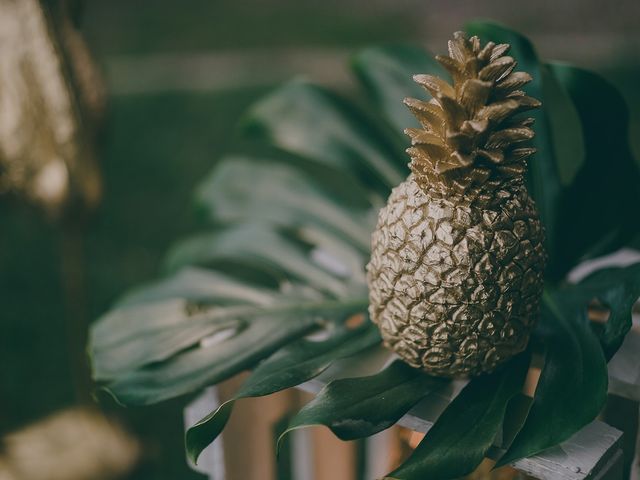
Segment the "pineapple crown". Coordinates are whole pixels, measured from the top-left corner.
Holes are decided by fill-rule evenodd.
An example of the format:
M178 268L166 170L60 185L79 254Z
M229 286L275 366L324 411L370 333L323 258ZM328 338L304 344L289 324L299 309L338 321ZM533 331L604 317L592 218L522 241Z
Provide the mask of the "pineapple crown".
M448 42L449 56L436 56L436 60L452 75L453 85L436 76L424 74L413 76L414 80L428 91L433 97L429 102L407 97L404 102L421 124L422 128L409 128L404 131L411 139L412 146L407 150L411 157L410 167L418 184L423 188L441 186L459 193L464 193L472 186L485 184L493 180L500 182L522 177L526 169L526 159L536 150L521 144L533 138L533 118L518 118L517 114L541 106L538 100L527 95L520 88L532 79L528 73L515 71L516 61L506 54L511 45L489 42L482 47L477 36L469 38L462 32L456 32L453 39Z

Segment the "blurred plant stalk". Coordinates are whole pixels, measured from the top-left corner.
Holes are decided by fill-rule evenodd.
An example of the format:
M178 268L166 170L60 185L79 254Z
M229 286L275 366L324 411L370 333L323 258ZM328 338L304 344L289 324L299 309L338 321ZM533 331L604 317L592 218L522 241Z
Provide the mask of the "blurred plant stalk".
M55 222L60 232L61 267L67 302L67 324L71 369L79 402L89 400L91 387L85 350L87 318L85 311L83 236L85 222L100 201L102 188L97 158L97 142L105 110L105 89L86 45L77 27L81 4L75 0L0 0L0 195L3 201L14 200L26 202L39 208L51 222Z
M101 195L100 177L97 164L95 143L105 108L105 96L103 84L73 18L79 7L73 1L0 0L0 192L17 194L40 206L50 215L58 217L71 211L89 211L97 205Z

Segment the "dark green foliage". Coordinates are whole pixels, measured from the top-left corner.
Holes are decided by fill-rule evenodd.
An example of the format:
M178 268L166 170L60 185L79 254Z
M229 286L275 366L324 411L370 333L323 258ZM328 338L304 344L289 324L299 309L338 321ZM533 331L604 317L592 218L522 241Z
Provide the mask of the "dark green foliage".
M411 125L400 102L403 96L416 96L412 73L441 73L423 49L399 46L363 51L353 64L368 96L386 122L381 125L345 99L322 88L298 80L281 87L251 108L243 121L244 134L284 154L265 157L232 156L224 159L197 190L197 202L211 228L175 245L166 259L168 279L128 295L96 324L91 339L95 375L116 398L126 404L147 404L194 392L249 368L254 371L236 396L198 423L187 435L187 451L193 459L223 430L236 399L264 395L302 383L323 372L333 361L380 343L371 325L352 331L346 327L349 316L366 313L367 299L364 269L376 213L391 189L407 174L401 129ZM474 470L502 432L505 464L562 442L598 415L607 391L606 360L614 354L630 327L632 305L640 294L640 270L637 266L599 271L574 286L562 284L567 272L582 259L607 252L623 244L639 230L634 209L640 199L640 177L627 143L627 113L617 91L597 75L564 65L541 63L528 39L504 27L486 23L472 23L467 30L485 40L510 43L520 69L533 74L528 93L543 100L543 108L536 112L537 154L530 160L530 188L545 222L550 261L544 305L535 338L547 354L534 400L527 400L520 394L529 356L516 357L495 374L474 378L447 408L409 460L390 475L398 479L452 478ZM372 376L334 380L293 419L288 429L325 424L343 439L360 438L389 427L431 390L443 383L397 362ZM610 310L609 322L595 329L587 319L587 307L594 298ZM328 339L315 343L303 337L320 328L330 332Z
M394 478L428 478L433 480L455 478L471 473L486 455L493 443L509 403L520 392L528 367L527 355L521 355L511 361L509 366L494 373L478 377L468 384L450 404L441 415L438 422L430 429L408 460L388 476Z
M305 406L291 421L286 433L299 428L317 425L324 425L330 428L336 436L344 440L352 440L372 435L392 426L412 407L429 393L447 383L445 380L429 376L423 372L412 368L400 361L396 361L382 371L372 376L338 379L327 384L310 403Z

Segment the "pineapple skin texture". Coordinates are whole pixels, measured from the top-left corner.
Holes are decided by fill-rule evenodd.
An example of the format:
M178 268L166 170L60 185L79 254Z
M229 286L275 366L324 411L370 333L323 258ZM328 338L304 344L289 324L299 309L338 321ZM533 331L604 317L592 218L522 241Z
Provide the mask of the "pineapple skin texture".
M454 377L473 376L492 371L502 363L525 349L538 315L543 286L543 272L546 256L543 245L544 231L533 202L522 181L498 183L478 196L450 197L421 188L411 176L392 191L386 206L379 213L377 226L372 236L372 256L367 268L371 319L379 327L384 343L410 365L437 376Z

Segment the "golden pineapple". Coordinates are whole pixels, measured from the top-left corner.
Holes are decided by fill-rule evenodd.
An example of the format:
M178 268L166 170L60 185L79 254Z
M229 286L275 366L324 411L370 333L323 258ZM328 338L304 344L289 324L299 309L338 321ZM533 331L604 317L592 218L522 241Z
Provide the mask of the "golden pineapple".
M522 144L534 136L531 118L520 118L519 113L540 106L539 102L519 89L532 79L528 73L514 71L517 62L507 54L510 45L489 43L482 47L477 37L468 38L459 31L449 43L449 56L435 57L452 76L453 85L431 75L417 75L413 78L434 97L429 102L409 98L404 101L423 127L406 129L412 145L407 151L411 157L409 177L392 191L387 204L380 212L376 229L372 237L372 256L367 268L371 319L378 325L385 344L411 365L441 376L463 376L492 371L496 366L525 349L537 316L542 289L545 254L543 247L544 232L534 204L525 187L526 160L535 150Z

